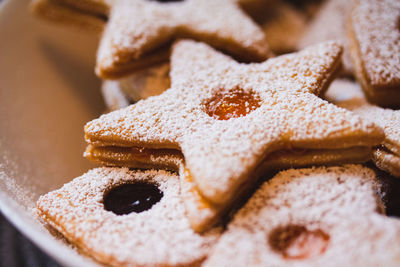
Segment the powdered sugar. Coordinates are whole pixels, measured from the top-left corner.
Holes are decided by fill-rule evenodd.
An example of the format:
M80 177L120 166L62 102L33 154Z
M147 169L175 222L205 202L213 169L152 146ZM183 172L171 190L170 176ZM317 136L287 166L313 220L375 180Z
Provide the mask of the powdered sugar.
M400 9L400 1L396 0L384 0L380 1L370 0L356 0L354 8L351 14L352 18L352 30L359 49L359 56L368 80L373 87L395 86L399 87L400 81L400 31L399 27Z
M219 230L215 229L202 236L193 232L184 214L184 208L179 191L179 178L171 173L160 171L130 171L125 168L96 168L58 189L41 197L38 202L38 211L45 220L61 232L74 244L100 261L112 265L143 265L164 266L197 264L205 258L209 250L219 235ZM163 198L148 211L119 216L104 209L102 201L104 193L111 188L124 183L131 183L139 181L148 181L156 184L163 193Z
M154 55L154 51L169 43L173 38L189 36L203 41L248 60L264 60L268 54L268 47L262 31L239 7L237 1L227 0L187 0L182 2L160 3L155 1L133 0L118 0L112 7L108 23L99 46L96 69L98 74L105 77L114 75L119 72L123 72L159 62L160 58ZM150 53L153 57L146 62L146 58Z
M355 146L370 146L380 143L382 136L381 130L372 124L364 122L361 118L322 100L312 93L319 94L327 84L332 73L338 65L341 49L336 43L330 42L314 46L301 52L272 59L260 64L239 64L228 57L203 44L187 41L183 41L175 45L172 57L171 77L172 88L157 96L149 98L129 107L103 116L87 124L85 130L87 142L95 146L118 146L125 147L138 146L181 149L185 157L185 163L202 195L212 202L223 204L229 202L234 196L241 184L251 182L250 174L269 152L274 150L293 147L308 148L345 148ZM255 92L261 99L263 105L246 116L224 121L217 120L204 113L204 103L217 92L238 88Z
M395 266L400 255L399 243L400 223L378 214L381 205L376 194L377 182L373 171L359 165L346 165L342 167L325 167L284 171L280 173L267 183L263 184L246 205L237 213L204 266L352 266L375 265ZM268 241L272 232L278 227L283 227L289 225L297 225L304 226L308 230L321 230L329 236L328 245L325 251L320 255L308 258L292 259L287 259L274 249Z
M353 112L374 123L383 129L385 134L385 138L381 145L383 145L392 152L400 156L400 111L386 108L383 108L370 104L366 101L358 84L350 81L342 80L335 80L332 84L327 93L329 99L334 103Z
M326 95L328 100L361 116L366 120L370 121L382 128L385 134L385 139L381 142L382 147L375 148L372 159L378 168L385 170L395 176L400 176L400 111L382 108L371 104L367 102L358 84L351 81L338 79L333 82Z

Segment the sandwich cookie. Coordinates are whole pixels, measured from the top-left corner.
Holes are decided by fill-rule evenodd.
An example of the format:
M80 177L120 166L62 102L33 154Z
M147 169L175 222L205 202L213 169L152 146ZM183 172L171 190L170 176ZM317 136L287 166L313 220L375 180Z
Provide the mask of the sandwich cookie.
M171 149L179 151L184 157L185 172L201 196L220 210L225 210L249 187L255 183L258 171L269 154L281 150L299 149L340 152L363 148L367 151L362 157L367 161L370 157L370 148L380 143L383 138L382 130L373 124L365 122L358 116L325 101L316 96L324 92L340 63L341 47L334 42L329 42L311 47L300 52L271 59L261 64L240 64L206 45L192 41L181 41L174 46L171 64L171 87L159 96L151 97L127 108L104 115L85 126L85 137L91 151L105 150L132 151L143 149ZM211 226L207 221L197 221L189 216L194 229L201 231ZM86 153L87 157L92 158L93 153Z
M355 0L354 5L349 18L348 32L350 41L350 48L356 77L362 88L369 102L385 107L400 108L400 5L400 1L396 0L384 0L380 1L370 0Z
M263 184L260 188L237 214L217 243L204 266L397 266L400 256L400 222L382 215L383 207L379 197L376 193L379 188L378 182L373 171L360 165L347 165L340 167L324 167L305 169L290 170L279 173L271 180Z
M96 168L68 183L59 189L40 197L37 203L37 211L41 218L60 232L74 245L82 251L102 263L113 266L199 266L207 256L214 243L218 240L221 230L216 228L202 235L193 231L185 215L185 209L180 194L179 178L175 175L164 171L136 171L125 168Z
M351 111L367 120L371 121L384 130L385 137L381 144L374 149L372 159L377 167L390 173L395 176L400 177L400 111L387 108L382 108L378 106L368 103L359 85L351 81L345 80L335 80L327 92L326 97L328 100L342 107Z

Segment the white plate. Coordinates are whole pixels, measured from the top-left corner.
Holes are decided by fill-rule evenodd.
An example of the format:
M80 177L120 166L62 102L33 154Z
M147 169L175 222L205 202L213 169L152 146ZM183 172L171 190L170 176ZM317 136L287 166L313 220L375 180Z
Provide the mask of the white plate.
M94 60L98 37L95 33L82 32L69 28L57 26L38 20L29 13L29 0L2 1L0 12L0 187L0 208L3 213L18 229L46 252L62 264L73 266L87 266L93 264L91 260L80 255L63 241L56 239L40 224L31 212L39 195L57 188L92 167L82 156L85 146L83 135L83 127L86 122L98 116L105 109L99 92L100 84L93 72Z

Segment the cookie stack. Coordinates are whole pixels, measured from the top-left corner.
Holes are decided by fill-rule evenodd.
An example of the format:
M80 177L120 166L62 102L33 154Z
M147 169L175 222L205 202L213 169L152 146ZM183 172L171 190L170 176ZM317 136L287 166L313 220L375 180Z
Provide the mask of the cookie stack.
M102 92L111 111L86 124L84 129L87 146L84 157L103 166L90 171L60 188L41 197L37 203L37 215L60 232L84 253L107 265L160 266L203 265L207 266L358 265L397 265L400 261L400 221L385 216L381 174L360 163L373 162L379 168L395 176L400 176L400 128L398 111L387 109L399 106L400 60L399 3L394 0L345 2L341 0L325 1L320 8L315 2L296 5L287 2L260 0L191 0L169 1L133 0L34 0L32 5L34 13L53 22L70 24L103 31L97 54L96 74L104 80ZM279 48L275 41L290 32L284 31L294 20L300 31ZM331 36L321 24L332 27ZM242 8L250 11L257 23ZM339 23L329 23L334 16ZM271 10L280 10L272 17ZM367 9L373 16L364 16Z

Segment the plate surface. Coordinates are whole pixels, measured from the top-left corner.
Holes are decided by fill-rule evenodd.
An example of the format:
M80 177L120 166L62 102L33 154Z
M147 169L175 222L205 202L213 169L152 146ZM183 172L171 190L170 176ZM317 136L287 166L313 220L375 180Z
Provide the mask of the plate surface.
M104 109L99 89L101 84L94 74L95 53L98 41L98 34L85 32L40 21L33 17L29 11L29 0L3 1L0 7L0 84L0 208L4 215L24 234L46 252L62 264L70 266L89 266L95 264L91 260L79 254L62 240L55 238L39 223L32 210L39 195L60 187L63 184L80 175L93 166L81 156L85 147L83 135L83 127L86 122L99 116Z

